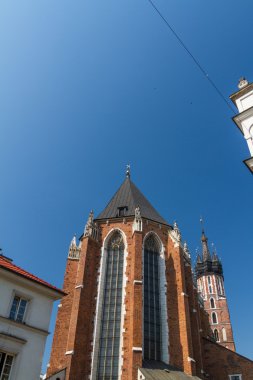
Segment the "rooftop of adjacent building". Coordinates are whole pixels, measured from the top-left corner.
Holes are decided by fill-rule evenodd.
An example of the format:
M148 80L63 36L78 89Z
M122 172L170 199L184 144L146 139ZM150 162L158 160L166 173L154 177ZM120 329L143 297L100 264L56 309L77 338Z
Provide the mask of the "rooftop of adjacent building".
M1 252L0 257L0 269L2 269L12 273L18 276L20 276L30 281L32 281L47 288L56 292L61 296L65 295L65 293L60 289L54 286L40 278L36 276L16 265L13 262L11 258L4 256Z
M143 362L143 366L140 370L146 380L190 380L188 379L196 380L200 380L199 377L195 376L191 376L170 365L165 364L165 363L153 360L144 360Z

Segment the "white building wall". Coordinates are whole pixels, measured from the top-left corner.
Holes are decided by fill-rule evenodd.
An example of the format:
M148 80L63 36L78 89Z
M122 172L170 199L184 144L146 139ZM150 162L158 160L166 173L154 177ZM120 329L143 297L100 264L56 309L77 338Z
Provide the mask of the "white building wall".
M10 380L35 380L40 378L41 367L45 344L48 333L47 332L49 325L53 302L58 298L55 293L50 296L50 290L40 285L4 270L0 270L0 350L14 355L14 360ZM25 298L28 300L26 311L23 323L10 320L9 316L12 303L15 294Z

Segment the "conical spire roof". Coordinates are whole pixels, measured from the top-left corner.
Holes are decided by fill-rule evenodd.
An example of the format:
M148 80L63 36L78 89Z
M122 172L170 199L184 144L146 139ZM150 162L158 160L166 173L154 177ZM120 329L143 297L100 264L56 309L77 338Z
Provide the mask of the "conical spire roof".
M135 216L135 211L136 207L140 206L140 212L142 217L155 221L159 223L168 225L167 221L160 215L130 179L130 175L128 172L125 180L102 212L98 215L97 220L102 219L106 219L115 218L119 216L119 210L124 208L124 216Z
M204 262L210 260L211 262L211 257L208 245L208 239L205 235L204 230L202 232L201 242L202 240L202 254L203 260Z

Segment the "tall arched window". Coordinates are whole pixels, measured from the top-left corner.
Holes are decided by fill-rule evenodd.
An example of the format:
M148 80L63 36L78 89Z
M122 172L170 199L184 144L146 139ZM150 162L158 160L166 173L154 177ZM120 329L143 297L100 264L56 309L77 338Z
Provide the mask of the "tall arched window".
M219 342L219 334L217 329L214 329L213 334L214 332L214 338L216 342Z
M97 379L99 380L118 380L120 353L121 315L122 305L122 289L123 277L124 255L124 247L123 238L120 232L116 231L109 240L107 250L107 256L105 272L103 302L103 309L101 319L101 324L99 345Z
M213 312L212 315L212 322L213 324L217 324L218 323L217 318L217 316L215 312Z
M144 246L144 358L146 359L161 360L161 319L160 296L160 289L159 260L160 250L154 235L147 236Z
M210 307L214 309L215 307L215 303L213 298L210 298Z

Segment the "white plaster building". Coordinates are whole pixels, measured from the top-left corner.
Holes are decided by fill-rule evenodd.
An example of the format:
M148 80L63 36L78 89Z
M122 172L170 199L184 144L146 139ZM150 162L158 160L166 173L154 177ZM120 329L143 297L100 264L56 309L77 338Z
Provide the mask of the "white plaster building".
M62 291L13 264L11 260L0 254L0 360L0 380L33 380L40 379L40 374L42 361L49 325L53 302L65 295Z
M239 113L233 117L233 120L240 130L244 136L247 142L251 157L243 161L253 174L253 83L249 83L245 78L241 78L238 85L239 91L231 95L230 98L238 109Z

